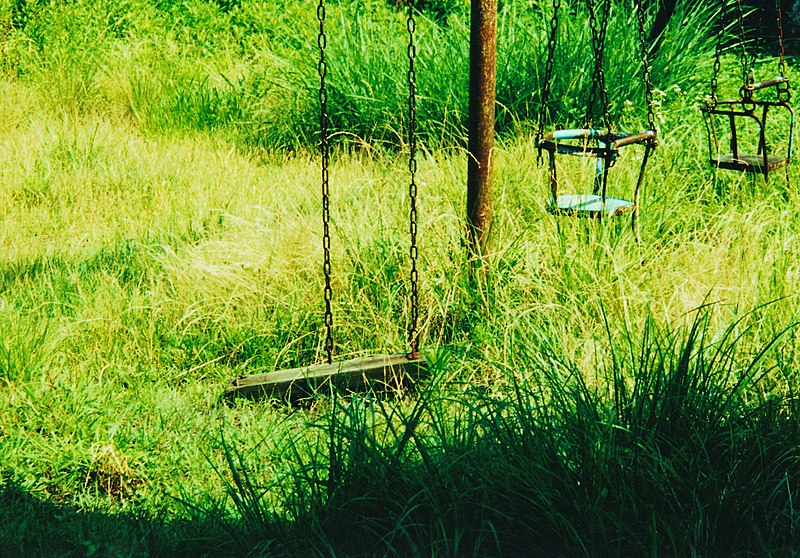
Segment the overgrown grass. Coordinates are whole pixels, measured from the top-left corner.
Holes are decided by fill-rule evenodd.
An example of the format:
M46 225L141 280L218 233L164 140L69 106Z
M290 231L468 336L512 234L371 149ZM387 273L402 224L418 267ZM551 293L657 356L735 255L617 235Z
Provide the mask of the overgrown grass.
M45 9L37 2L25 3L8 17L3 59L5 70L35 84L51 107L71 113L116 112L132 120L143 132L161 134L191 131L214 132L246 145L276 149L295 149L313 145L317 132L318 52L316 10L290 2L268 3L252 1L223 4L198 0L180 3L110 3L94 0ZM407 132L407 33L404 10L379 1L333 3L327 10L329 105L332 129L345 141L403 145ZM433 4L419 16L417 47L419 130L430 146L464 144L467 106L469 21L467 11ZM532 4L504 3L498 31L498 133L507 134L533 126L540 116L542 80L551 10ZM716 20L715 7L688 1L680 5L652 66L659 101L680 91L696 92L708 79L714 42L711 26ZM594 63L585 8L580 3L562 9L555 73L548 118L566 125L582 124ZM606 72L614 123L643 128L644 93L636 14L621 3L614 5L609 24Z
M247 541L273 537L291 555L485 556L490 555L547 556L696 555L710 556L789 555L796 549L798 522L796 513L798 429L796 400L768 397L763 381L777 371L771 353L791 330L770 340L752 358L738 353L744 319L717 335L709 329L708 310L701 310L686 326L664 333L650 320L636 337L624 337L628 346L609 346L613 357L599 366L599 382L588 383L584 373L555 347L535 350L542 340L526 339L518 367L500 370L505 385L488 391L440 376L412 401L398 403L360 398L337 399L322 420L311 424L313 432L280 441L275 453L294 456L285 472L263 476L263 468L231 444L225 446L233 476L227 487L237 513L230 529L242 529ZM285 507L276 509L270 498L276 494ZM442 361L434 359L433 368L441 373Z
M529 131L535 117L547 15L533 4L506 3L501 21L500 114L493 251L482 276L472 276L462 242L466 156L462 151L466 53L465 12L436 2L420 24L420 115L426 142L419 156L421 331L437 377L401 399L323 397L298 410L277 401L220 401L221 388L234 376L319 362L323 354L319 161L309 148L315 133L316 14L302 3L226 2L16 3L2 13L3 73L0 83L0 375L0 537L3 555L515 555L791 555L797 547L797 283L800 258L797 194L781 181L710 172L697 102L702 99L714 42L702 33L709 9L686 3L654 65L662 140L647 177L641 211L643 244L637 245L626 221L597 223L556 219L544 210L549 188ZM384 2L342 2L330 4L331 99L339 139L331 158L334 319L337 358L407 350L407 158L403 151L404 15ZM609 71L620 125L641 126L640 85L622 75L639 61L629 13L614 11ZM586 48L558 56L579 78L556 83L557 125L581 119ZM613 168L613 191L623 193L635 179L637 153L629 152ZM587 29L576 19L564 22L563 33L584 42Z

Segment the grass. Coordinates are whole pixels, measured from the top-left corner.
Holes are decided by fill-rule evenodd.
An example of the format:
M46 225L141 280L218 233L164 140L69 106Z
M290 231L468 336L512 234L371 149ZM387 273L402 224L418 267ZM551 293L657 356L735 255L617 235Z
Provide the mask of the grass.
M759 357L743 364L737 361L735 337L709 340L705 312L682 332L665 334L647 324L640 345L632 338L629 352L603 367L609 384L589 386L575 365L550 352L528 353L527 378L520 378L518 370L503 370L509 386L489 392L456 384L432 387L407 406L355 399L334 403L333 412L318 427L325 447L303 435L282 452L298 455L288 478L279 477L262 487L244 472L230 488L239 516L260 526L280 524L274 517L263 516L266 507L252 490L292 492L281 500L294 503L294 525L308 526L294 542L301 549L328 546L345 555L493 555L600 556L674 554L722 556L758 554L766 545L778 556L792 551L797 526L792 502L796 439L789 418L793 411L772 400L745 401L743 388L755 389L767 371L760 359L771 349L768 344ZM767 500L748 492L763 482L775 488ZM249 461L233 453L232 471L246 471ZM773 434L763 438L765 426Z
M654 64L659 87L661 139L643 193L641 246L624 223L558 220L546 212L547 176L529 134L537 113L539 41L548 21L534 6L507 3L501 19L501 118L496 155L494 250L483 277L471 276L462 240L466 156L463 150L465 13L453 4L432 2L420 25L420 104L426 142L419 165L422 338L436 375L417 392L394 400L365 396L321 398L298 410L278 401L221 401L222 388L231 377L320 361L323 353L319 162L314 151L314 13L294 3L230 2L86 2L55 5L17 2L0 10L3 52L0 97L0 535L4 556L292 555L792 556L797 546L797 283L799 257L797 194L777 176L770 181L708 170L698 103L702 99L714 45L696 31L709 14L690 2ZM331 167L336 358L406 350L407 319L407 164L402 143L403 61L403 14L380 2L338 2L330 6L332 90L338 134ZM556 103L569 126L586 82L557 83ZM633 185L638 162L631 150L613 168L616 193ZM620 38L614 69L629 68L638 51ZM621 124L637 125L641 106L618 106ZM635 95L637 85L615 77L615 99ZM615 37L632 22L619 10L612 20ZM586 37L577 19L565 23L564 33Z

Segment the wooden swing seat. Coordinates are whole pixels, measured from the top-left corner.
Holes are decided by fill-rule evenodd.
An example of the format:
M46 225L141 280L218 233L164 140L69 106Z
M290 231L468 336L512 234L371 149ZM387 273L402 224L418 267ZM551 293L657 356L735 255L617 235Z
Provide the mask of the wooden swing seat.
M581 217L594 218L619 216L634 210L636 204L629 200L607 197L604 204L602 196L594 194L567 194L557 196L556 204L551 198L548 202L547 208L552 214L569 215L575 215Z
M269 396L291 400L311 396L319 392L325 393L331 386L345 392L369 388L385 391L398 390L413 383L414 380L424 374L426 367L426 360L418 354L396 354L364 357L340 362L319 364L252 375L235 377L229 384L223 394L228 397L241 396Z
M765 167L764 160L764 156L759 154L745 154L739 153L737 157L732 153L727 153L711 158L711 163L713 167L724 169L745 172L764 174L785 166L789 165L790 161L788 158L773 156L767 156Z

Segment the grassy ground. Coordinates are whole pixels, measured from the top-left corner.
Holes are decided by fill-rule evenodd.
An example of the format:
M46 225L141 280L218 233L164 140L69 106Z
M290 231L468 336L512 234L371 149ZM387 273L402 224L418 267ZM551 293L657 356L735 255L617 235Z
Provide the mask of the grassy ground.
M601 224L557 219L546 212L547 170L537 162L524 101L505 103L509 123L498 142L493 251L483 277L472 278L462 243L466 157L460 144L460 109L450 112L459 84L436 76L458 75L459 67L428 69L428 79L456 89L431 95L419 172L422 339L435 374L418 392L397 399L323 398L298 410L276 401L221 401L225 382L236 376L322 360L319 161L307 144L313 137L313 84L300 61L314 56L314 13L244 2L77 3L56 7L30 1L4 7L4 72L0 87L0 394L0 554L10 556L277 555L792 556L798 546L797 317L795 290L800 259L798 196L778 172L770 181L708 170L698 100L703 76L668 52L660 57L661 143L650 167L643 197L640 246L624 221ZM379 124L396 111L392 98L377 108L356 87L332 95L351 109L334 122L343 130L363 118L359 141L337 143L331 168L335 331L338 358L404 351L407 319L407 164L402 146L391 145L403 123ZM373 23L344 33L360 47L350 49L376 77L347 76L362 88L381 81L385 62L366 46L386 22L402 24L402 15L384 6L338 4L378 10ZM464 39L457 9L444 23L424 22L422 38L443 34L455 52ZM613 169L618 194L631 187L641 154L631 150ZM638 112L622 104L619 117L631 123ZM509 30L527 14L504 18ZM580 183L580 171L564 171L569 181ZM546 19L527 36L534 43Z

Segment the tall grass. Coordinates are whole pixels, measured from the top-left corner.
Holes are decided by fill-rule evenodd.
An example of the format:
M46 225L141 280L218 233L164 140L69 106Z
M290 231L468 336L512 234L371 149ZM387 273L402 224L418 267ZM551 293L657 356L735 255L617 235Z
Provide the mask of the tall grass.
M796 512L798 460L797 401L764 396L764 380L776 370L772 352L780 348L788 331L768 341L755 356L738 355L739 328L749 317L718 334L709 329L709 310L700 310L689 324L667 332L648 320L640 333L626 332L622 344L609 347L615 357L600 365L599 380L591 385L576 365L550 349L528 350L524 368L503 369L504 386L487 392L437 379L412 401L396 403L361 398L335 399L329 412L308 425L315 431L283 441L278 453L291 456L285 470L264 481L252 476L253 459L226 445L232 479L227 488L237 513L233 528L247 527L250 541L269 534L293 555L513 555L538 556L702 555L709 556L788 555L795 547L800 526ZM275 508L270 499L276 493L283 507Z
M98 1L64 5L54 10L26 9L5 41L5 68L38 83L51 106L74 112L120 110L146 132L157 133L218 130L231 139L246 145L280 149L310 146L316 140L318 116L317 31L316 11L288 3L277 6L256 1L220 5L212 2L190 2L181 8L165 3L150 6L132 2L127 8ZM407 133L407 32L404 11L379 2L339 2L328 7L327 24L331 126L341 139L357 142L402 144ZM463 10L432 6L418 17L417 50L419 130L430 146L462 144L465 136L468 78L468 18ZM501 6L498 37L498 133L509 133L534 126L541 112L541 92L551 8L510 2ZM680 4L653 62L652 74L660 96L682 91L693 93L706 83L714 44L711 26L717 19L714 6L689 1ZM563 125L582 124L591 79L593 54L585 7L579 4L562 9L549 116L557 115ZM606 73L613 121L640 127L644 113L641 50L635 13L623 3L615 3L611 12L606 51Z

